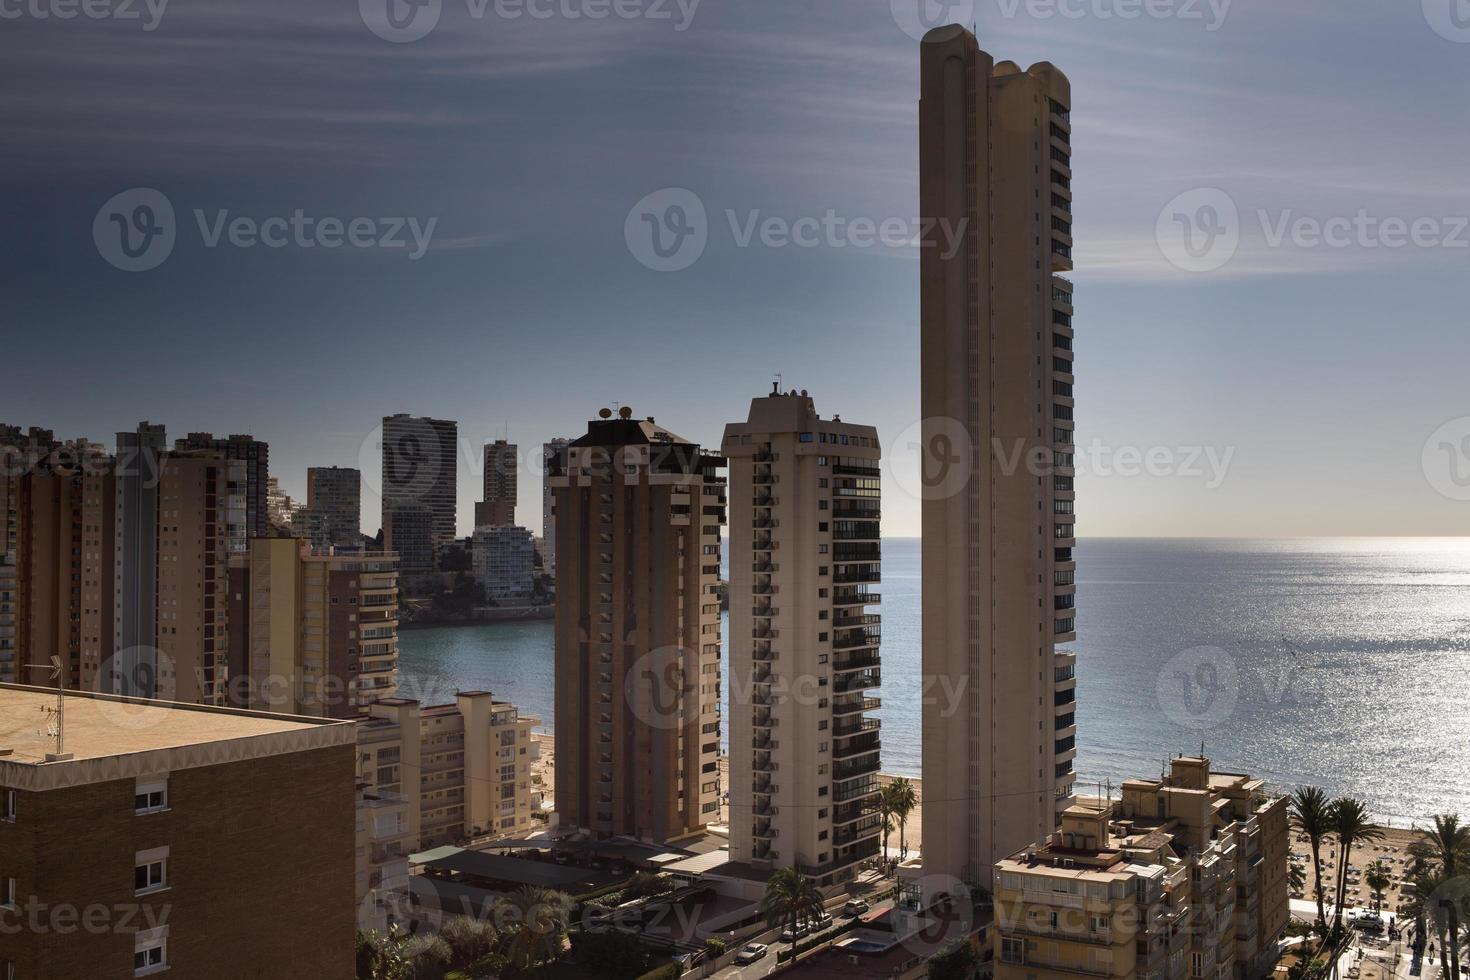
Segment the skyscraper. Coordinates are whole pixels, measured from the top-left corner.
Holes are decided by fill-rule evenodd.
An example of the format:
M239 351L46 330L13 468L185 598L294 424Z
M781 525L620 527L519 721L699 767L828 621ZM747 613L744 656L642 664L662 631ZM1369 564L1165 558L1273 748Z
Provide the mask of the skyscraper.
M485 446L483 486L483 501L476 505L475 521L476 527L514 526L518 495L518 446L501 439Z
M720 673L720 552L725 503L724 460L648 420L634 420L626 407L616 419L606 409L550 472L558 516L555 669L556 806L559 822L601 836L626 835L659 842L698 833L719 811Z
M382 524L387 529L390 511L418 505L427 508L430 514L434 552L436 558L456 539L457 449L457 422L398 414L382 419Z
M557 438L543 445L543 523L542 544L543 572L555 579L556 527L554 502L555 498L554 491L550 481L551 470L570 444L569 440Z
M246 512L246 532L248 537L265 537L270 535L269 496L269 445L249 435L234 434L226 438L217 438L211 433L190 433L187 438L175 440L175 454L201 450L217 452L220 458L239 461L245 464L245 481L244 492Z
M361 548L360 513L361 473L356 468L334 467L310 467L307 472L308 498L304 516L307 526L304 536L310 539L314 547Z
M961 26L932 30L922 43L920 124L921 212L933 227L921 250L921 349L923 436L923 674L947 690L923 705L924 874L949 875L989 888L993 863L1048 835L1073 797L1073 655L1056 647L1074 638L1072 284L1060 274L1071 270L1070 82L1048 62L1023 70L1012 62L996 63ZM960 244L952 252L941 243L958 232Z
M794 865L826 887L851 880L857 864L879 853L881 826L873 805L879 789L880 722L864 713L879 706L869 692L880 685L880 616L867 610L881 598L871 590L880 580L880 443L875 429L819 417L808 394L776 392L752 401L747 421L726 427L723 448L730 465L730 857L765 868Z

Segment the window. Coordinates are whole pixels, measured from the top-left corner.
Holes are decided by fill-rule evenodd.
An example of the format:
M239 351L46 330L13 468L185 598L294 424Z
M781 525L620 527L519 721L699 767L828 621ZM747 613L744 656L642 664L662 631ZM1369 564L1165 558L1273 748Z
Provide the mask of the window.
M1025 949L1024 940L1012 938L1002 938L1001 953L1001 959L1002 963L1019 964L1025 964Z
M3 793L3 802L0 802L0 818L8 822L13 822L17 819L18 803L18 795L15 789L5 789Z
M168 797L167 792L168 778L166 774L161 776L147 777L138 777L135 787L135 812L139 814L158 812L168 808Z
M136 894L144 894L162 890L168 886L167 877L167 864L169 849L167 846L138 852L135 856L135 871L134 888Z
M13 908L17 907L17 887L16 878L8 877L0 880L0 907Z
M144 976L163 971L167 966L167 926L135 933L134 976Z

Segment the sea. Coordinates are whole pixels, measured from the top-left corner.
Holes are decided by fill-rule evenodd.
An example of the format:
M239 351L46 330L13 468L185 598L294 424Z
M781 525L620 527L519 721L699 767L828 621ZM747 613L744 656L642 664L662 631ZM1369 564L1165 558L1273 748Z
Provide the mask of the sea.
M1172 754L1205 752L1217 769L1259 775L1280 792L1305 783L1362 799L1378 820L1401 826L1447 811L1470 816L1470 538L1345 538L1266 540L1176 539L1083 539L1077 544L1077 653L1078 792L1100 794L1127 778L1157 775ZM403 694L427 701L448 700L456 690L490 690L551 727L553 719L553 625L548 621L405 629L400 637ZM920 776L919 719L925 689L920 676L920 543L916 538L884 540L881 717L884 771Z

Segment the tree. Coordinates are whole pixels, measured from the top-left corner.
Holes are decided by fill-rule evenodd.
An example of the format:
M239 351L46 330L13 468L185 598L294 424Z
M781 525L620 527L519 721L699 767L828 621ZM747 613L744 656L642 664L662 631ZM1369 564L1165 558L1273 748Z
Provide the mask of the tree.
M1341 850L1333 928L1335 932L1342 928L1343 914L1347 896L1347 878L1350 866L1352 850L1356 844L1382 840L1383 833L1371 825L1366 805L1357 799L1344 797L1337 799L1331 804L1330 825L1332 832L1337 836Z
M356 952L358 980L410 980L413 976L413 965L408 946L411 939L409 934L394 926L387 934L378 931L358 932Z
M409 937L403 945L403 955L410 965L408 976L414 980L441 980L449 966L452 956L451 948L445 940L436 935L419 934Z
M1307 877L1305 868L1300 864L1294 861L1290 863L1288 874L1288 883L1290 889L1293 894L1305 891Z
M1389 867L1380 859L1374 862L1367 867L1365 874L1365 881L1374 895L1375 910L1382 911L1384 896L1392 881Z
M880 821L882 832L882 859L885 867L888 861L889 845L889 836L895 824L896 808L896 796L893 790L894 783L889 783L881 788L876 798L875 808L880 817Z
M1324 839L1330 831L1329 823L1331 805L1325 792L1318 787L1306 786L1297 789L1291 798L1290 809L1293 816L1309 840L1315 874L1315 888L1318 913L1318 925L1326 929L1326 916L1323 892L1323 870L1321 856L1321 847Z
M451 969L468 970L492 956L495 951L499 935L493 923L463 916L456 916L449 919L440 930L439 935L447 944L451 952L450 965Z
M901 858L907 858L906 831L906 822L908 817L918 805L918 796L911 781L905 778L899 778L892 781L887 788L892 793L892 808L899 825Z
M775 929L788 928L792 935L791 943L793 951L799 939L797 932L802 923L816 919L825 911L821 891L811 879L801 874L797 867L793 866L776 870L768 881L765 894L760 904L760 912L769 927Z
M565 893L541 887L527 886L501 900L497 907L497 921L504 924L505 937L501 951L506 958L508 974L522 974L539 963L557 958L563 952L571 901Z
M1415 878L1416 890L1420 897L1420 923L1427 916L1433 920L1445 941L1446 959L1451 977L1461 977L1460 962L1461 930L1467 923L1463 920L1461 904L1470 894L1470 880L1465 877L1470 871L1470 824L1462 824L1458 815L1443 814L1435 816L1433 829L1428 832L1425 841L1410 849L1425 880L1422 884ZM1432 907L1427 904L1430 899L1434 902Z
M978 960L978 956L968 937L953 940L939 953L930 959L928 966L928 977L932 980L967 980L972 977Z

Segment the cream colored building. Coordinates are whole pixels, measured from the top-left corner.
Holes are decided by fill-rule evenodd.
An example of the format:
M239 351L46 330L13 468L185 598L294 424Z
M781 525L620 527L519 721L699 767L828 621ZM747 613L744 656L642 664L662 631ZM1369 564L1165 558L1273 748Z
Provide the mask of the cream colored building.
M1057 646L1075 639L1072 343L1071 226L1069 81L1048 62L1024 70L1010 62L995 63L966 29L954 25L930 32L921 47L921 213L936 226L921 251L921 385L923 468L923 673L955 694L928 700L922 715L922 772L925 787L923 858L925 872L987 888L993 863L1051 832L1074 797L1074 658ZM946 244L945 235L962 235L958 248Z
M251 539L247 553L231 562L229 596L232 661L229 686L230 702L239 706L304 715L349 718L357 716L371 700L392 695L397 689L398 560L394 554L336 554L313 551L308 541L292 538Z
M752 401L747 422L727 425L722 448L730 466L730 859L767 869L794 864L826 886L851 880L857 865L880 851L879 816L871 809L877 794L880 751L879 722L865 713L878 707L880 617L869 609L879 603L881 487L879 438L875 429L820 417L807 393L777 391Z
M718 593L726 496L723 459L624 408L619 419L606 409L552 466L548 479L556 495L556 640L555 796L558 823L602 837L624 835L660 843L696 835L719 815L721 790L719 774L721 611Z
M1063 812L1060 831L995 865L995 980L1059 980L1079 974L1135 980L1253 980L1270 974L1288 918L1288 844L1287 799L1267 797L1261 781L1240 774L1210 773L1208 759L1174 759L1171 774L1158 780L1129 780L1119 800L1081 802Z
M540 793L532 781L532 764L539 756L539 747L530 735L540 719L520 715L515 705L495 699L487 692L462 692L452 704L425 707L410 699L390 698L371 703L358 731L358 781L367 793L400 795L407 803L407 840L418 850L475 838L520 838L535 829L533 815L540 807Z

